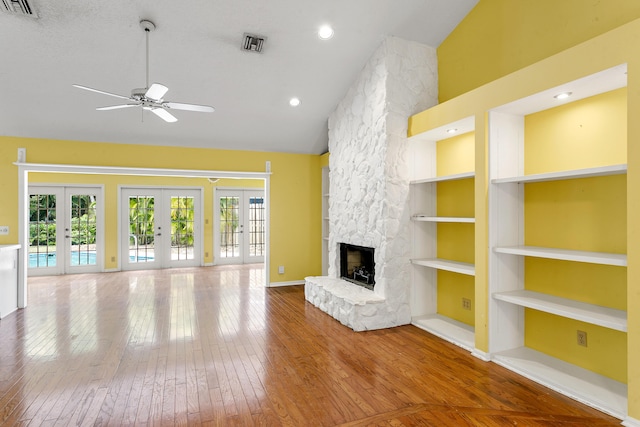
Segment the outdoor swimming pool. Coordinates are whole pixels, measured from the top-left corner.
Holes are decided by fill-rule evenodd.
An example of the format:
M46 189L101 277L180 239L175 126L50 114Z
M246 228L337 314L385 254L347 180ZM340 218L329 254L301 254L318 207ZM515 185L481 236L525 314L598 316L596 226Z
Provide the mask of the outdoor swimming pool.
M54 251L49 253L29 253L29 261L28 268L47 267L55 267L57 264L56 254ZM96 265L96 251L83 252L73 251L71 253L71 266L90 265ZM138 261L153 261L153 257L144 257L138 256ZM130 261L135 261L135 256L130 256Z

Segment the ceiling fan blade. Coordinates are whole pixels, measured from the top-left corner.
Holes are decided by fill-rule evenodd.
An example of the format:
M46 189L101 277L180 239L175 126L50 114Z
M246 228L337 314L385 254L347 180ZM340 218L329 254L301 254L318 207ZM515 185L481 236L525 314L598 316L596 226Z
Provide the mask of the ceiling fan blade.
M177 121L177 118L175 117L170 113L169 112L162 108L151 108L151 112L152 112L167 122L171 123Z
M73 84L74 87L81 89L98 93L118 98L130 100L131 98L129 97L116 94L99 90L81 85Z
M141 104L120 104L122 105L118 105L101 107L96 108L96 110L102 111L118 109L133 107L136 107L140 105Z
M166 102L162 104L162 105L171 109L182 110L201 112L214 112L215 108L211 106L191 104L172 102Z
M148 89L145 94L145 98L151 99L157 101L161 100L168 90L169 89L165 86L161 84L157 83L153 83Z

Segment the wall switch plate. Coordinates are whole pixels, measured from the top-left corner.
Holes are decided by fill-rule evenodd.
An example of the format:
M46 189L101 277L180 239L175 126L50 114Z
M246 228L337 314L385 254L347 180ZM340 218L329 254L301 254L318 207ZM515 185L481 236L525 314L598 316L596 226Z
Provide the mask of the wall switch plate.
M0 235L8 235L9 233L9 226L0 226Z
M577 333L577 344L581 346L587 347L587 332L578 330Z
M284 274L285 270L284 266L279 266L278 269L278 273L280 274Z

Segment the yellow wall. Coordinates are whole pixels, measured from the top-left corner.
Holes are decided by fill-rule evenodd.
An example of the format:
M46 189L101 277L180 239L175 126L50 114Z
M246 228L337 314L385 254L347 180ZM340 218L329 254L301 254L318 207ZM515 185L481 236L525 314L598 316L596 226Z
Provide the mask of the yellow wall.
M437 160L436 167L436 176L443 176L469 172L474 171L475 167L475 155L474 138L475 136L473 132L470 132L436 142L436 156Z
M640 17L640 2L636 0L481 0L438 48L439 100L443 102L592 38Z
M265 161L271 161L270 188L271 192L270 257L271 282L284 282L302 280L306 275L319 275L321 268L320 248L315 243L321 240L320 219L320 179L319 172L320 156L312 155L150 146L4 137L0 137L0 193L6 203L0 204L0 224L9 225L11 231L8 236L0 236L0 244L18 243L18 168L12 164L17 159L17 148L27 148L27 162L36 163L90 165L253 172L265 172ZM105 184L105 226L105 269L115 268L117 264L110 259L117 253L117 185L193 185L205 188L205 240L205 251L210 255L204 262L212 262L213 248L212 240L213 224L213 185L206 180L200 179L118 176L87 176L59 174L30 174L40 182ZM276 272L279 265L285 265L285 274L280 275ZM228 187L235 184L227 182Z
M321 155L320 158L320 168L328 167L329 165L329 159L330 155L327 151L327 153Z
M569 362L624 383L627 383L627 334L598 326L534 310L525 309L525 345L542 352ZM587 332L587 347L577 345L577 330ZM613 353L611 349L617 349Z
M627 162L627 87L570 103L537 113L525 116L525 174L532 174L600 166L623 164Z
M438 294L437 307L438 313L473 326L475 313L474 277L457 273L442 271L437 271L437 290ZM438 176L450 175L473 171L475 158L474 153L474 133L471 132L436 142L436 167ZM474 263L475 252L474 239L474 225L466 223L437 223L437 257L461 262ZM437 216L468 217L474 217L474 178L460 180L437 182ZM471 310L462 309L462 298L468 298L471 302Z
M627 245L626 209L627 188L625 175L611 176L525 184L525 245L625 254ZM525 173L538 173L626 163L626 112L627 92L625 88L530 115L525 118ZM525 344L529 347L626 383L627 373L626 334L617 331L526 309L525 328ZM525 289L623 310L627 309L626 280L626 268L602 265L533 258L526 258L525 263ZM576 344L577 329L587 332L588 348ZM611 348L620 349L612 353Z

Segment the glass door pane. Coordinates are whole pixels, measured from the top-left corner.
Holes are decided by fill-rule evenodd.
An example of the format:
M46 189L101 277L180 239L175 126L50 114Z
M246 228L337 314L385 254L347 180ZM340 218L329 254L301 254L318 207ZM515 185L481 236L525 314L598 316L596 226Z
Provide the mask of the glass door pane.
M96 237L97 230L96 223L96 195L70 195L70 220L71 228L64 231L70 232L69 236L71 245L69 257L70 266L97 266Z
M39 269L57 267L57 258L56 254L57 244L57 194L43 194L39 192L36 194L30 194L29 231L29 244L28 269Z
M171 241L171 261L184 260L193 260L195 257L194 245L195 239L194 229L195 231L195 208L194 197L186 196L171 196L170 201Z
M98 188L65 187L64 226L64 267L65 273L85 273L101 271L103 263L101 242L103 237L100 229L102 225L99 220L100 205L102 197L102 189Z
M156 197L147 195L129 195L128 200L129 213L128 218L128 247L129 263L140 264L152 263L156 261L155 252L155 239L156 235L155 222L155 203Z
M234 258L237 259L240 257L241 228L240 219L240 197L236 196L232 196L220 195L219 200L220 221L219 240L220 246L219 257L227 261Z
M246 236L247 240L246 247L246 251L244 255L244 263L263 262L265 251L265 208L264 197L261 192L245 191L244 197L247 203L248 214L247 217L247 228L248 232Z

